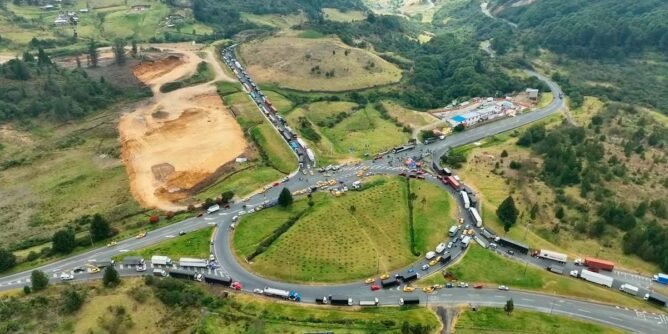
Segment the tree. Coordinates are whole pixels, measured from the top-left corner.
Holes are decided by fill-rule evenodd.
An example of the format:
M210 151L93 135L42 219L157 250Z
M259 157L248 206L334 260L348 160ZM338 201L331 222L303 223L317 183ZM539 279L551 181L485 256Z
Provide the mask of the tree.
M35 60L34 56L28 51L27 51L23 53L23 57L22 58L24 62L34 62Z
M39 270L35 270L31 273L31 277L32 289L34 291L38 291L43 290L47 287L49 280L47 275L43 272Z
M456 125L453 129L454 132L463 132L465 130L465 126L463 124L460 124Z
M293 198L291 193L288 188L283 188L278 198L278 204L283 207L287 207L291 205L293 202Z
M124 64L126 60L125 53L125 49L126 43L125 39L120 38L116 38L112 47L112 48L114 55L115 63L118 65Z
M112 232L109 222L100 215L96 213L93 217L90 224L90 234L91 238L95 241L103 240L111 236Z
M500 155L502 158L507 157L508 157L508 152L504 149L501 153Z
M132 57L137 57L138 53L138 48L136 40L132 40L131 43L131 53Z
M16 263L16 256L11 252L3 248L0 248L0 272L2 272L12 268Z
M555 213L555 217L558 219L562 219L565 215L564 208L561 206L559 206L556 211Z
M509 195L501 204L497 209L496 213L499 218L504 225L509 225L511 226L515 224L519 213L515 205L513 198Z
M75 234L72 230L66 229L68 230L62 230L54 233L52 240L53 246L52 248L54 252L67 254L71 252L76 246Z
M229 202L234 196L234 192L230 191L226 191L221 194L221 199L224 204L230 203Z
M76 312L80 309L84 302L85 296L74 288L73 287L62 292L61 298L64 313L69 314Z
M118 273L113 266L107 266L104 272L103 279L103 285L106 287L113 287L117 286L120 282L120 278Z
M97 45L94 39L89 43L88 52L88 57L90 64L91 67L97 67L98 65L99 55L97 51Z
M49 65L53 64L52 63L49 57L44 50L40 47L39 49L38 47L38 52L37 61L39 66Z
M512 298L508 300L507 301L504 307L504 311L509 315L513 312L514 308L514 303Z
M23 291L25 295L27 295L31 293L32 291L31 287L27 285L26 284L23 288Z

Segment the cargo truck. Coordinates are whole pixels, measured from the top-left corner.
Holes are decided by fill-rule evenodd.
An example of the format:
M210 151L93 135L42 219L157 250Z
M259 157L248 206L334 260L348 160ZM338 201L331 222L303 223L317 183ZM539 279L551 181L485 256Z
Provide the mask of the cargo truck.
M202 275L196 272L180 269L172 269L170 270L169 271L169 276L173 278L182 279L193 280L201 282L203 279Z
M469 236L464 236L462 239L461 243L461 247L464 248L468 247L469 243L470 245L471 237Z
M634 296L637 296L638 292L639 292L639 288L635 286L628 284L622 284L619 289L620 291L625 292Z
M462 191L464 190L460 191L460 196L461 194L462 199L465 209L469 209L470 207L470 203L468 194L464 191Z
M151 263L154 265L161 265L170 266L172 265L172 261L169 257L165 256L155 255L151 257Z
M208 266L208 260L204 259L190 258L186 258L184 257L179 259L179 265L182 267L188 267L203 268L207 268Z
M263 294L267 296L271 296L290 300L295 301L301 301L301 297L297 292L265 287L263 291Z
M348 306L352 306L353 304L352 298L345 296L333 296L329 298L330 304L335 305L339 305L343 306L347 305Z
M527 246L523 244L506 238L499 238L497 241L500 245L509 248L513 249L521 253L526 254L527 254L529 250L528 246Z
M609 261L593 258L585 258L584 263L584 265L590 268L592 268L600 270L612 271L614 268L614 263Z
M138 256L130 256L123 258L122 263L122 264L127 266L130 265L139 266L144 265L145 262L143 258Z
M407 283L411 281L419 279L418 278L418 274L414 272L410 273L406 273L404 276L403 274L403 280L406 284Z
M536 253L536 256L541 258L558 262L563 264L567 262L567 255L565 254L560 253L542 249Z
M441 179L444 181L442 182L449 185L455 190L459 190L460 188L460 183L453 177L455 176L448 176Z
M564 268L559 266L549 266L548 265L547 270L556 274L562 275L564 271Z
M379 302L378 298L374 298L373 300L360 300L359 305L362 306L376 306L380 303Z
M475 223L476 227L482 227L483 222L481 217L478 211L475 207L470 207L469 210L469 212L472 218Z
M315 156L312 150L309 148L310 149L306 149L307 156L311 162L312 161L315 162Z
M653 294L647 293L644 297L643 299L646 300L651 303L658 305L662 307L665 307L667 303L662 297Z
M381 284L382 288L389 288L394 287L399 285L399 281L395 278L387 278L389 279L381 280Z
M399 304L402 305L417 305L421 302L419 302L419 298L415 297L403 297L405 298L400 298Z
M457 225L455 225L450 228L448 233L450 237L454 237L457 233L459 230L459 226Z
M495 235L494 235L488 231L484 229L482 229L481 233L483 236L484 237L489 240L493 240L495 239Z
M614 280L612 277L611 277L587 270L582 270L580 273L580 278L593 283L605 286L611 288Z
M664 284L668 284L668 275L663 273L658 273L658 274L653 276L653 280L657 282L658 283Z

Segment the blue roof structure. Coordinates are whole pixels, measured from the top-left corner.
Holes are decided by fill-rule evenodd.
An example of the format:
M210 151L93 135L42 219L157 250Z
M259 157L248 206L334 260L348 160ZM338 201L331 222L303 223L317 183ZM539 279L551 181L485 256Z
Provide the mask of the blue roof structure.
M458 115L453 117L450 119L456 122L462 122L466 121L467 118L464 117L460 115Z

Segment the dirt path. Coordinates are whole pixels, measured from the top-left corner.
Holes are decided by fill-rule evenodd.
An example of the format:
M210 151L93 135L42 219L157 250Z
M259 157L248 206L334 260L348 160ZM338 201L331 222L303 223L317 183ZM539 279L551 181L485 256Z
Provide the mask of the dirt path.
M135 75L150 87L154 94L152 98L134 111L124 115L118 124L122 147L122 157L128 171L133 195L143 206L170 211L183 210L188 202L180 202L189 197L191 189L210 178L221 167L243 154L247 147L241 128L223 104L213 83L220 80L231 80L222 70L212 51L206 51L205 60L211 64L215 74L215 79L207 83L163 93L158 89L165 83L189 77L196 71L197 64L202 61L195 50L172 48L163 50L170 56L155 62L142 64L135 68ZM162 45L152 45L158 48Z

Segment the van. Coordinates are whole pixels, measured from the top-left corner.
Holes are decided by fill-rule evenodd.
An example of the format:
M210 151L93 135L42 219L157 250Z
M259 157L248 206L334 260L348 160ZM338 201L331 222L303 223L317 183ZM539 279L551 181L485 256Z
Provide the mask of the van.
M430 260L434 258L436 255L436 253L432 251L428 252L427 252L425 256L426 260Z
M445 250L446 246L446 244L444 243L439 243L441 244L437 245L436 250L435 248L436 253L441 253Z
M162 277L166 277L168 274L165 270L156 268L156 269L153 270L153 275L156 276Z
M240 216L236 216L236 215L232 217L232 221L234 222L238 221L239 217Z

